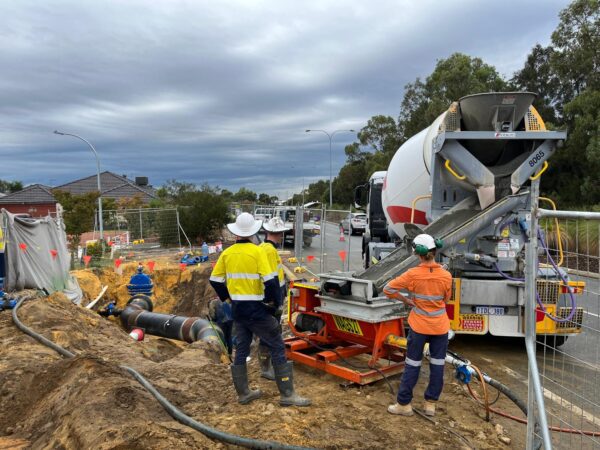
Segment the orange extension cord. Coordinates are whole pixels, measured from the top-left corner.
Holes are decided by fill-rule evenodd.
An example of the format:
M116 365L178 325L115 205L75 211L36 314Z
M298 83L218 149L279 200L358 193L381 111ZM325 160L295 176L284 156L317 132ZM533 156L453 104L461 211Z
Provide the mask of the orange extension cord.
M490 412L513 420L523 424L527 424L527 419L525 419L511 415L502 411L491 407L489 403L487 385L480 370L475 366L471 364L471 366L476 372L482 384L483 393L484 397L483 401L472 389L468 382L467 386L469 393L475 401L485 407L486 411L486 421L489 421ZM581 434L594 437L600 436L600 432L559 427L550 425L549 430L558 432L574 434Z

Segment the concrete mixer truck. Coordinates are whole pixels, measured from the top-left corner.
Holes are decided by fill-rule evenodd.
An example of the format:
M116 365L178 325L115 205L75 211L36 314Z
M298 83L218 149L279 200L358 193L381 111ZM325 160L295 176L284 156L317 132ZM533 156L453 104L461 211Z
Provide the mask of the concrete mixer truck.
M453 295L446 307L452 329L457 333L504 336L524 336L524 253L530 231L531 184L541 176L548 166L548 161L566 138L566 132L548 130L532 103L536 94L525 92L470 94L455 102L428 127L408 140L398 149L381 181L380 173L370 181L368 214L377 210L378 183L381 191L381 208L387 220L387 236L374 237L367 232L368 241L365 246L366 269L356 272L323 274L321 278L315 311L340 317L348 330L360 330L362 324L405 317L402 306L384 296L382 290L387 282L419 262L410 249L412 240L417 234L425 232L443 240L444 244L437 257L440 263L445 264L453 277ZM582 293L583 283L568 280L565 270L540 264L537 281L538 302L544 311L537 314L536 333L552 337L546 341L553 345L561 345L568 336L580 333L584 309L577 308L574 293Z

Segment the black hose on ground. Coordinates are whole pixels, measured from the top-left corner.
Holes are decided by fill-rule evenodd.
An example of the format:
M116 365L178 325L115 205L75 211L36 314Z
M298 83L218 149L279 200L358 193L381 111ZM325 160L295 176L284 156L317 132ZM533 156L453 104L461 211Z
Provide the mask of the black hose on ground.
M528 412L527 405L518 397L505 385L498 381L490 377L489 380L485 380L488 384L496 389L502 393L512 401L525 415L527 417Z
M487 374L484 378L485 382L499 391L512 401L524 414L528 418L528 409L526 403L522 400L512 391L505 385L497 380L490 377ZM536 436L534 440L534 449L537 450L541 449L543 442L539 435L540 430L539 425L536 419L534 426L536 432Z
M143 386L148 392L152 394L169 415L179 422L200 432L209 438L230 444L253 449L288 450L311 450L307 448L295 446L269 441L247 438L232 434L220 431L205 424L199 422L188 416L179 410L157 391L151 383L134 369L127 366L121 365L119 367L125 370ZM27 296L20 299L19 300L12 311L12 317L17 328L41 343L51 348L63 356L70 358L75 357L76 355L51 341L23 324L18 317L18 311L20 307L24 302L33 297Z
M63 356L70 358L75 357L76 355L51 341L43 336L35 332L26 326L19 320L18 315L18 311L21 306L24 302L33 296L26 296L19 299L12 311L12 317L13 321L18 329L35 339L41 343L51 348Z

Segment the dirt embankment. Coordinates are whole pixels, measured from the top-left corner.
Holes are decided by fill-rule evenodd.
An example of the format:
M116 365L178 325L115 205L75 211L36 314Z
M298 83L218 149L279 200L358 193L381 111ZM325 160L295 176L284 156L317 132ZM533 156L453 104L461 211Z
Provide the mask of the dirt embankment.
M405 418L388 415L386 408L393 398L384 382L364 387L343 387L337 378L296 364L296 390L314 400L310 408L280 408L275 383L259 378L255 357L249 365L251 385L262 389L265 397L246 406L238 405L227 365L220 362L219 349L202 342L189 345L154 337L138 342L133 341L117 322L100 317L94 312L72 305L59 293L49 298L27 301L19 315L28 326L79 355L68 361L15 329L9 314L0 313L0 434L0 447L7 442L20 443L27 448L99 449L228 448L174 421L151 396L118 365L125 364L138 370L151 381L164 396L189 415L219 429L244 436L318 448L339 449L464 448L462 441L446 429L450 429L466 437L474 447L482 449L523 448L524 427L504 419L496 418L485 423L483 409L468 399L447 368L445 388L435 425L418 416ZM157 287L156 309L182 314L203 315L206 296L213 296L207 282L210 265L182 272L176 267L156 270L154 281ZM121 307L128 297L123 295L122 284L135 269L124 267L123 275L100 272L97 283L89 275L89 295L96 296L101 284L112 282L108 295L115 295ZM428 369L424 363L422 377L415 391L415 405L420 407ZM499 422L513 441L508 446L501 442L495 426ZM501 399L496 406L519 415L509 401ZM391 381L395 390L398 385L397 377ZM483 364L482 369L494 372Z

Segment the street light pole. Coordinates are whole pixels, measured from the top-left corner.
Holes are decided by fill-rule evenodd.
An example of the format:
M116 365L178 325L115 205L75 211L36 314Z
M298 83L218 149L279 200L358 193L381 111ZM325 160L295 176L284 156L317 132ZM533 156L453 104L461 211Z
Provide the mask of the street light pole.
M104 241L103 240L103 223L102 200L101 194L102 195L100 175L100 164L98 155L95 149L91 143L82 137L75 134L66 133L55 130L54 134L66 136L71 136L76 138L86 143L90 148L94 154L96 159L97 171L97 185L99 194L98 201L98 210L99 218L98 222L99 224L100 242Z
M329 141L330 163L330 171L329 194L330 200L329 198L330 209L332 206L332 141L335 134L341 132L356 132L352 129L346 130L334 130L331 134L324 130L316 129L308 129L304 131L308 133L311 132L321 132L327 135Z

